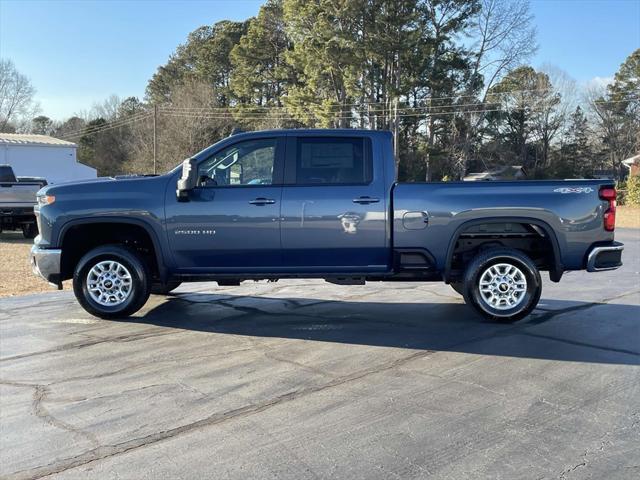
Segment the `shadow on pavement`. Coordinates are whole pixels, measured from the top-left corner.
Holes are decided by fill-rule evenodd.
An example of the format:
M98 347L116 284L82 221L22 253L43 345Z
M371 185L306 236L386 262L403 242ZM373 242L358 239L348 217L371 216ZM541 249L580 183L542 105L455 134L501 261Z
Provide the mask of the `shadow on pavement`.
M542 309L514 324L502 324L485 321L464 304L428 303L386 303L218 295L201 293L189 293L171 297L135 321L166 327L204 332L271 338L295 339L359 345L459 352L487 355L570 361L640 365L640 306L548 300L541 302ZM563 313L567 314L560 321L545 323Z
M25 245L29 244L33 244L34 240L25 238L21 232L15 231L3 231L0 235L0 243L25 244Z

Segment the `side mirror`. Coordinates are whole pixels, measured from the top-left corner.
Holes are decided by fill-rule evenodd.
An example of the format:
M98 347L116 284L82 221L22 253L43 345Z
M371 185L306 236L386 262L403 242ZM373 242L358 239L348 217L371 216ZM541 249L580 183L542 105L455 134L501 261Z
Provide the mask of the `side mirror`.
M182 175L177 184L176 195L178 201L185 202L189 200L189 192L197 186L197 166L196 159L192 158L187 158L182 165Z

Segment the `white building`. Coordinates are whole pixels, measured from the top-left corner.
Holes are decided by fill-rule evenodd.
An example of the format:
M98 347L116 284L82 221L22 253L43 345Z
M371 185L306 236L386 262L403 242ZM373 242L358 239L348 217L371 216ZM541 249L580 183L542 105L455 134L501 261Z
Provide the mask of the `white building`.
M14 134L0 133L0 164L7 164L11 165L16 176L43 177L49 184L78 180L97 178L97 170L78 162L76 158L77 144L43 135Z
M629 175L633 176L640 175L640 154L636 155L622 161L622 163L625 167L629 169Z

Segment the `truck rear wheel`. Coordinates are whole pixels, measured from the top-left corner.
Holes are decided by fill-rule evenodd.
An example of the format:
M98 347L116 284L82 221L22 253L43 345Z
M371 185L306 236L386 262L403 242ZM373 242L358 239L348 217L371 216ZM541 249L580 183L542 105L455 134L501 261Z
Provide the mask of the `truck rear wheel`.
M117 318L126 318L140 309L146 302L149 296L151 287L149 270L147 266L135 252L131 250L118 245L105 245L94 249L83 256L76 266L73 279L73 287L75 296L82 307L89 313L95 316L106 319Z
M37 225L34 223L27 223L22 225L22 231L24 238L28 239L32 239L36 237L38 233Z
M536 306L540 298L542 287L542 283L538 269L528 256L515 249L503 248L494 248L478 254L468 265L464 277L465 287L464 296L465 302L486 318L494 321L505 322L514 322L528 315Z

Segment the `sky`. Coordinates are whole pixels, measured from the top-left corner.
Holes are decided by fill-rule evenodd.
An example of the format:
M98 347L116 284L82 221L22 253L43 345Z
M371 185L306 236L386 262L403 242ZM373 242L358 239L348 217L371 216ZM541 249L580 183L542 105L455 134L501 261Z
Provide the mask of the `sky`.
M57 120L88 110L111 95L143 97L145 86L159 65L164 64L177 45L185 41L187 34L200 26L225 19L242 20L257 14L262 0L101 0L0 0L0 57L12 60L19 71L29 77L37 91L36 99L41 104L41 113ZM530 63L535 67L551 65L563 70L580 84L605 82L612 77L626 57L635 49L640 48L640 0L531 0L532 13L535 17L539 50Z

